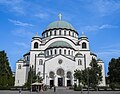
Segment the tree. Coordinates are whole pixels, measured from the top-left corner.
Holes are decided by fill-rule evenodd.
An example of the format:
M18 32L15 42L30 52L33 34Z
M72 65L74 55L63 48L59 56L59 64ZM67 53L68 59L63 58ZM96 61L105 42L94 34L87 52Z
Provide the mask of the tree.
M81 81L84 86L86 85L89 85L95 89L97 86L102 80L102 71L101 73L102 67L99 65L98 65L97 61L94 59L93 58L90 64L90 67L87 68L81 71L79 70L75 70L74 73L75 71L74 76L77 80L78 78L79 84Z
M97 59L92 59L91 63L90 64L90 68L88 72L90 73L88 73L89 75L89 84L94 88L98 87L96 86L99 85L102 80L102 74L101 70L102 72L102 67L99 65L98 64L96 60Z
M12 74L11 67L10 68L9 63L7 55L5 52L6 51L0 51L0 88L5 87L5 88L9 86L9 87L14 85L14 78Z
M74 73L74 77L78 80L79 86L82 79L82 72L79 70L75 70Z
M108 78L110 83L110 87L112 84L112 88L114 84L114 86L120 86L120 57L116 59L114 58L113 57L109 63L108 72Z
M30 67L30 69L28 73L28 77L27 81L24 86L26 86L29 90L30 88L32 83L37 82L42 82L43 78L42 80L42 77L38 76L41 74L37 74L37 76L33 68L34 67Z

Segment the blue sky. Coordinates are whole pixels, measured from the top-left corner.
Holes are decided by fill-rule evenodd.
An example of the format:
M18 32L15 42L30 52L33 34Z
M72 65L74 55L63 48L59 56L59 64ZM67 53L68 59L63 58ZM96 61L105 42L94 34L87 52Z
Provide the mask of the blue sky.
M40 36L41 34L48 24L54 21L58 20L58 15L60 12L63 16L62 17L63 20L70 22L81 36L81 32L84 32L88 37L90 42L90 46L91 50L97 54L99 58L100 58L104 61L105 65L105 70L107 74L108 68L107 70L108 64L111 58L116 58L120 56L120 4L120 0L58 0L7 0L0 0L0 50L5 50L8 55L9 61L13 71L15 71L15 65L17 60L22 57L24 53L28 52L30 50L31 38L38 32Z

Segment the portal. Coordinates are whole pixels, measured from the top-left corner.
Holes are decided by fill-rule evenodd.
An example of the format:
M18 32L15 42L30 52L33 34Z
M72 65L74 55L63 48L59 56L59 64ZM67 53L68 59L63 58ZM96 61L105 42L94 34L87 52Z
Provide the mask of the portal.
M58 78L58 86L63 86L63 78Z
M53 87L54 85L54 80L50 80L50 87Z

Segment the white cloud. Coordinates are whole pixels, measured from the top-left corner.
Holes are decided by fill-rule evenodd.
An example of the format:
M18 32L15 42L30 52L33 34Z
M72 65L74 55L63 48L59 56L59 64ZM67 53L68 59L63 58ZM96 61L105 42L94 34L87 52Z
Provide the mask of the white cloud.
M104 46L106 47L102 47L99 49L115 49L120 48L120 44L118 42L117 44L113 43L115 44Z
M35 15L37 17L41 19L48 18L49 15L45 13L39 13Z
M9 21L15 25L22 26L33 26L35 25L23 22L16 20L8 19Z
M117 26L106 24L102 25L98 28L100 29L113 28L118 28L118 26Z
M93 2L93 6L94 10L92 11L100 12L98 13L102 16L105 16L110 14L120 9L120 1L118 0L100 0L96 1L96 0Z
M28 38L30 38L34 36L34 33L31 32L24 29L25 28L22 28L18 29L11 31L12 34L16 36Z
M113 49L108 49L110 50L105 50L100 52L96 52L99 57L106 59L111 57L111 58L115 57L119 57L120 55L120 49L115 49L117 50Z
M27 43L21 42L14 42L14 44L16 44L18 46L26 48L29 48L29 45Z
M15 12L21 14L25 14L25 8L27 5L27 3L23 0L0 0L0 5L4 5L7 9L7 10L11 12Z
M117 26L108 24L104 24L99 26L97 25L93 25L89 26L91 25L81 27L81 31L87 32L90 31L96 31L104 29L108 29L115 28L120 28Z

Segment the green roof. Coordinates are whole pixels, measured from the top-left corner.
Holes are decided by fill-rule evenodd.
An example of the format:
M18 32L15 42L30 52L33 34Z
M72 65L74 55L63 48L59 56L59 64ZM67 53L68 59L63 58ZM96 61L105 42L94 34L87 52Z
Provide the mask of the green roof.
M68 43L64 41L58 41L54 42L48 46L48 48L57 47L63 47L72 48L72 46Z
M64 28L68 29L75 30L73 26L69 23L68 22L59 20L60 21L56 21L51 23L47 26L46 30L57 28Z

